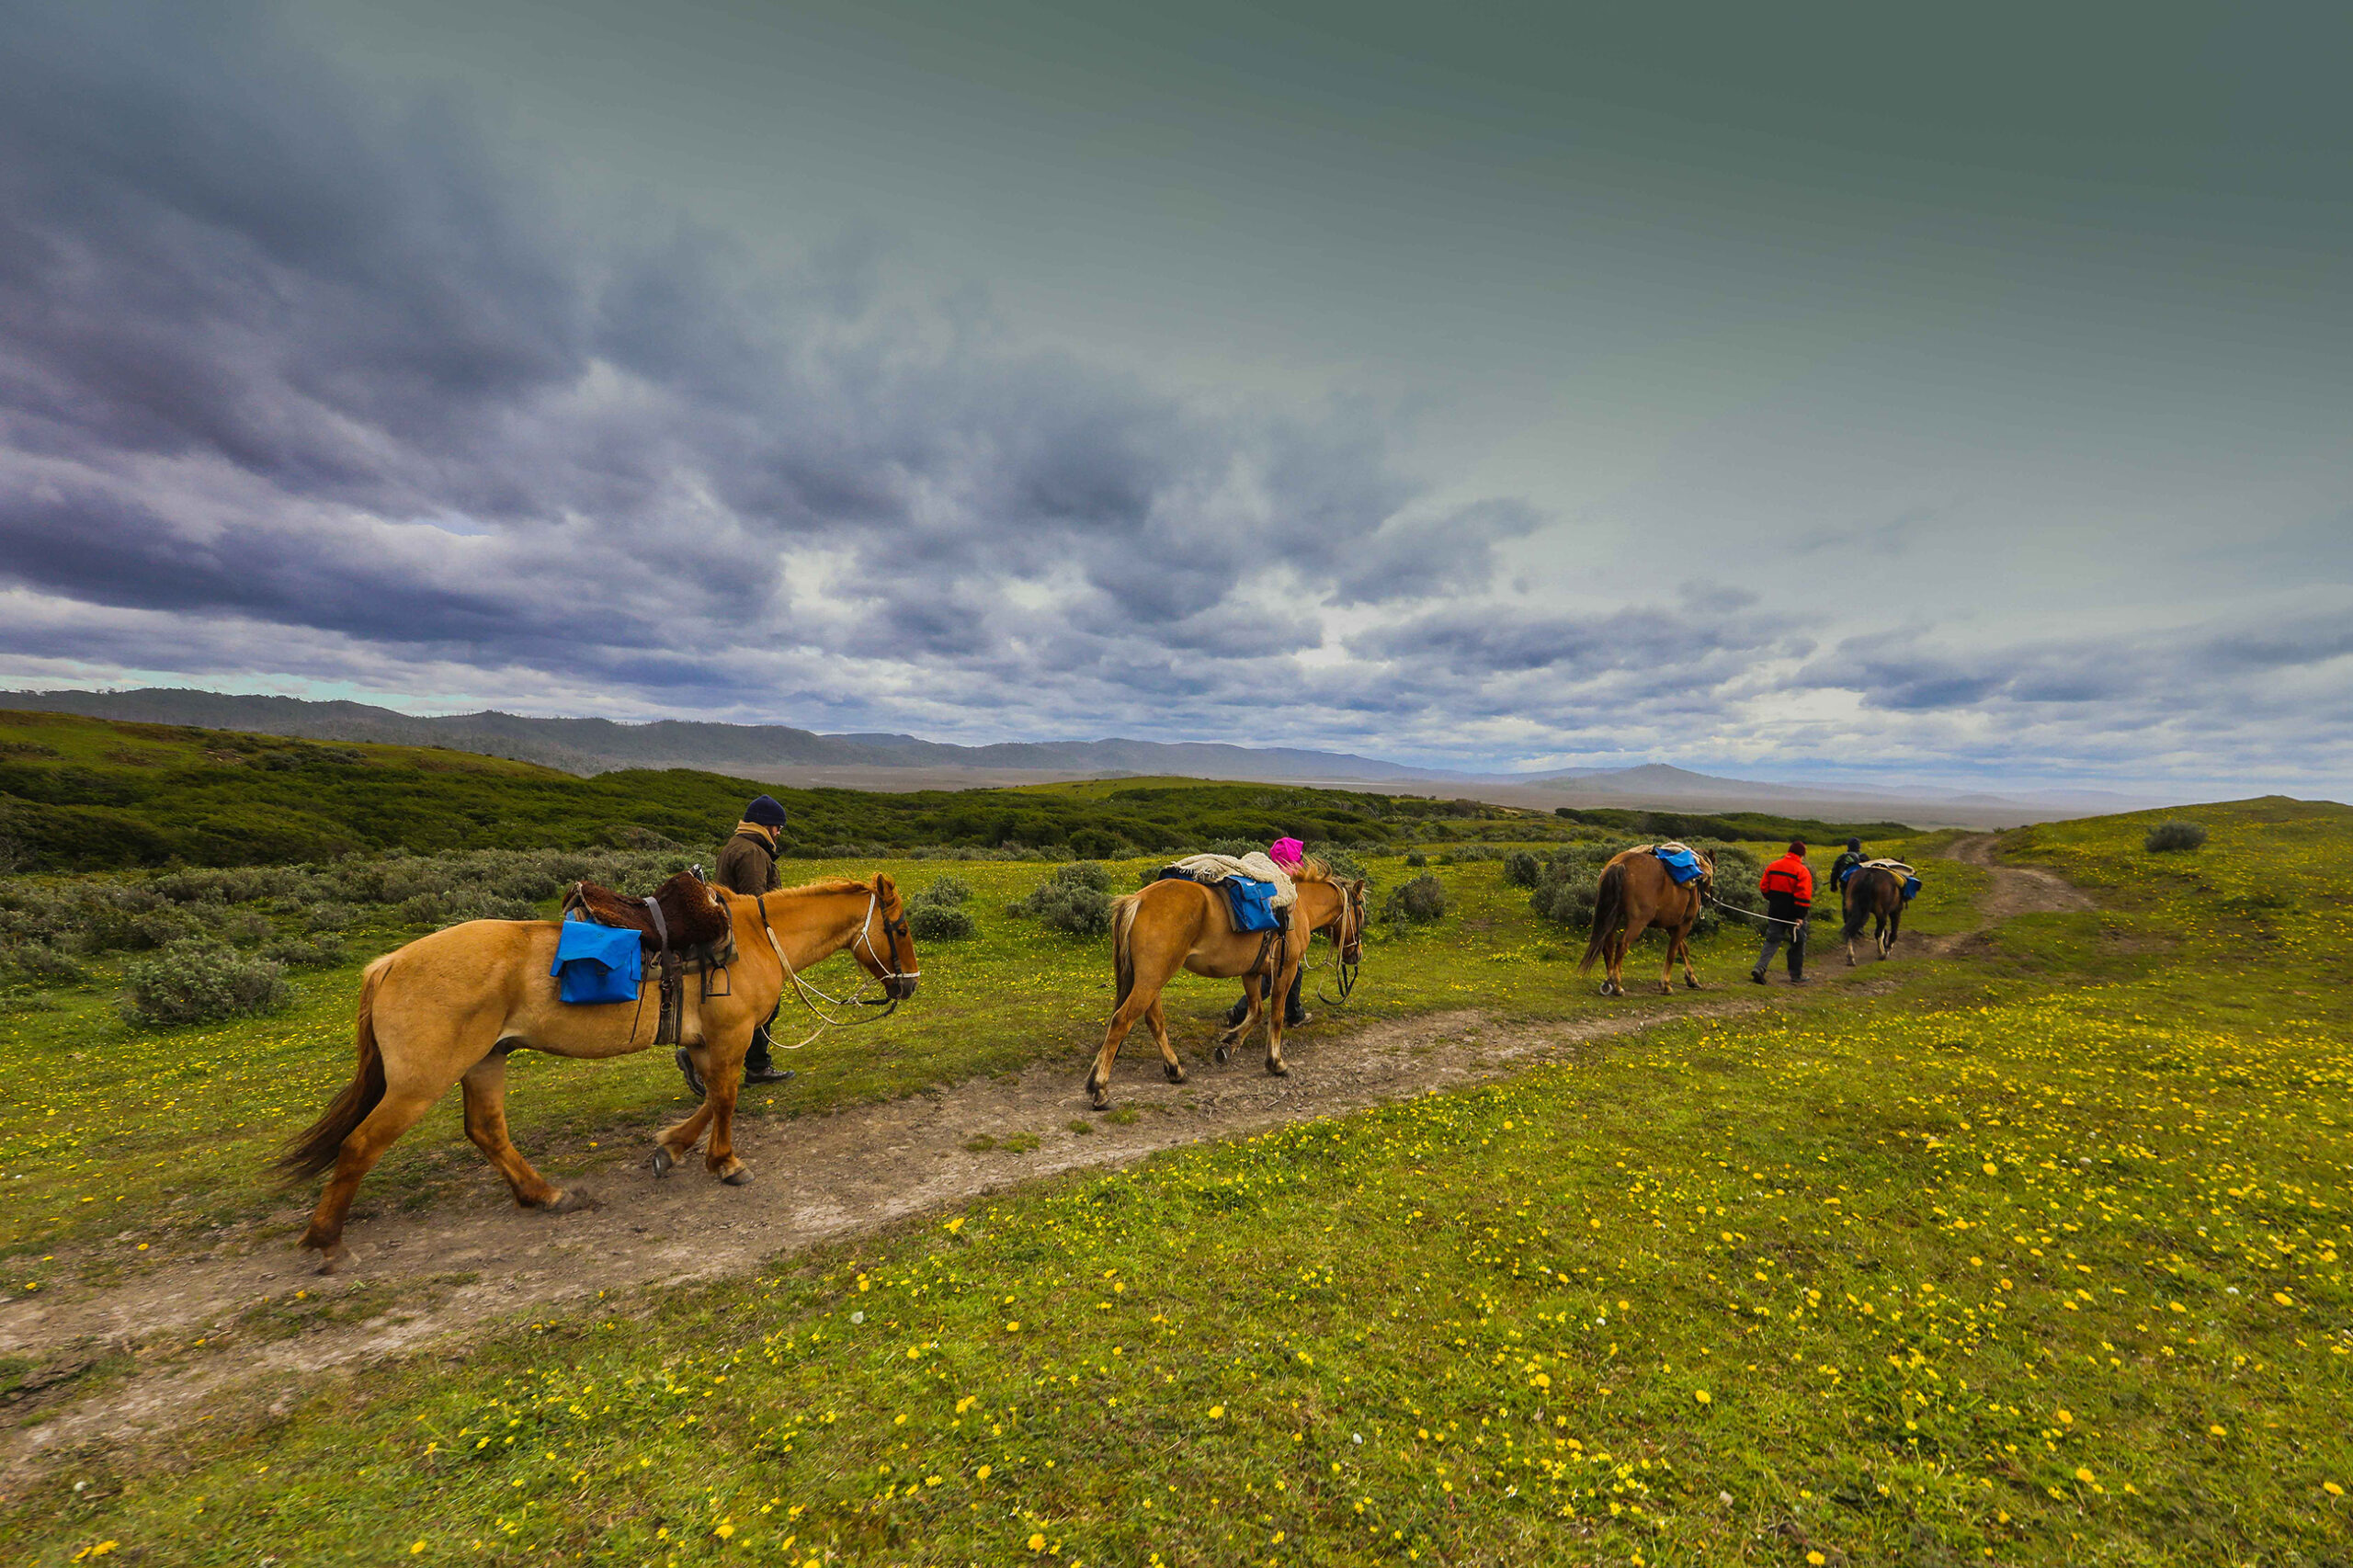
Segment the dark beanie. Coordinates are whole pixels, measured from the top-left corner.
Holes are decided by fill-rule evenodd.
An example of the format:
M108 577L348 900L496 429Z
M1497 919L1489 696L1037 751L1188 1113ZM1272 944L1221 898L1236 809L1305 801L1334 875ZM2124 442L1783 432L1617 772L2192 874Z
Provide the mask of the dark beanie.
M1802 857L1806 852L1807 846L1802 840L1793 840L1790 845L1788 853Z
M1849 851L1859 852L1862 845L1858 837L1850 837L1847 842L1847 847Z
M788 814L784 807L770 796L764 794L754 799L744 811L744 820L758 825L780 829L788 824Z

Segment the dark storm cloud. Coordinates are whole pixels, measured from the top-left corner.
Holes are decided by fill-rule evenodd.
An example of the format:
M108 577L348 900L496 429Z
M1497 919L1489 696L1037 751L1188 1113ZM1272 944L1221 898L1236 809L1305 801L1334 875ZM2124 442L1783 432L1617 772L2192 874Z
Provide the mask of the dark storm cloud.
M74 601L294 625L484 665L581 660L650 688L713 677L743 638L1006 675L1041 640L1063 660L1101 664L1142 629L1191 653L1249 657L1314 642L1236 608L1235 593L1273 574L1345 604L1406 601L1487 581L1495 544L1533 526L1527 508L1492 503L1419 521L1377 421L1209 414L1069 358L1010 351L933 312L881 309L873 249L856 238L783 277L756 269L718 236L657 219L629 239L581 227L503 168L457 105L386 108L286 42L266 10L95 7L29 17L0 65L0 314L7 321L0 408L11 455L0 478L0 536L9 578ZM824 585L794 600L796 570Z

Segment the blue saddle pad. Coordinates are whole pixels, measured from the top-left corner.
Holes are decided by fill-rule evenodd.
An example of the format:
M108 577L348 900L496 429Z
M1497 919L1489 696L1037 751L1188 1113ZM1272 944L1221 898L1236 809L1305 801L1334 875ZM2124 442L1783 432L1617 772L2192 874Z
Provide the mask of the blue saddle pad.
M1922 882L1918 877L1913 876L1905 879L1903 893L1904 898L1907 903L1921 890Z
M1701 868L1697 855L1689 850L1671 851L1662 849L1653 851L1657 858L1665 865L1672 880L1678 885L1687 884L1698 879L1701 873Z
M560 926L559 945L550 973L559 979L560 1000L569 1004L604 1004L636 1001L642 981L642 952L637 930L614 928L572 918Z
M1220 884L1228 897L1233 926L1237 932L1254 933L1280 930L1284 923L1280 914L1272 905L1276 892L1275 884L1239 877L1229 877Z

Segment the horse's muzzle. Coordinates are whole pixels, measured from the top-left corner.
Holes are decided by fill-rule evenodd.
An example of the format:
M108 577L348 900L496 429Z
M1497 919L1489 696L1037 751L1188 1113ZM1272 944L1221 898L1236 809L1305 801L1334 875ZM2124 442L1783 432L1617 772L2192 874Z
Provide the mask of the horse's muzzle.
M885 994L893 1001L903 1001L912 998L915 993L919 977L915 975L893 975L884 982Z

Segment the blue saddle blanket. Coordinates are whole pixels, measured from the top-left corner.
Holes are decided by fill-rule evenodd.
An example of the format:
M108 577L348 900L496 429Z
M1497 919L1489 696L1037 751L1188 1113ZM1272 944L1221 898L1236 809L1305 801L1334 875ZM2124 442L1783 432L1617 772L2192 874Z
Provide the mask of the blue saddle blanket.
M1910 876L1905 879L1903 893L1903 897L1907 903L1915 896L1922 887L1922 881L1917 876Z
M566 1004L604 1004L636 1001L642 982L642 951L637 930L615 928L571 918L561 925L557 952L550 973L560 980L560 999Z
M1275 884L1240 877L1229 877L1219 884L1227 896L1234 930L1244 933L1258 933L1283 929L1284 923L1281 913L1275 909L1272 903L1277 892Z
M1655 857L1665 864L1672 880L1678 885L1687 884L1698 879L1702 869L1698 856L1687 848L1677 847L1673 848L1663 847L1653 850Z

